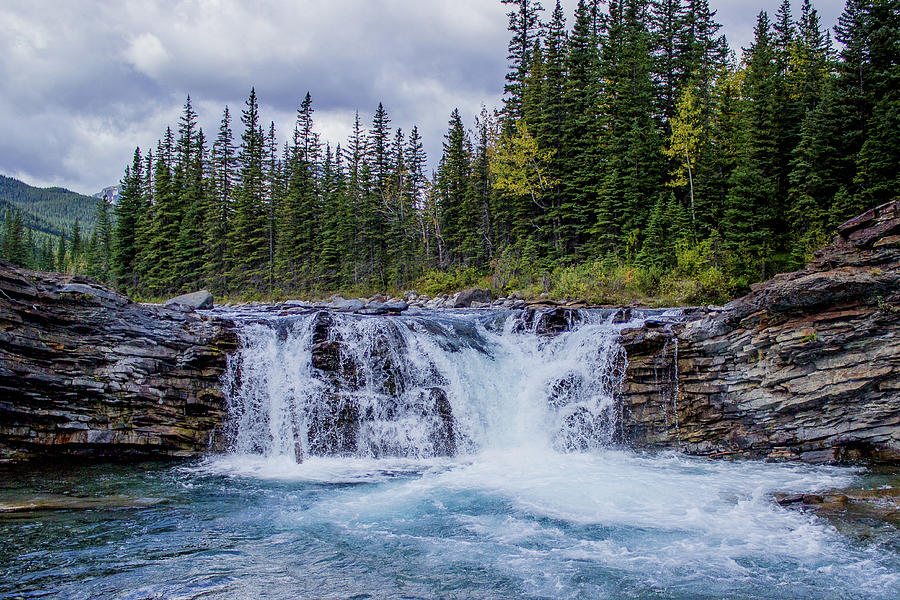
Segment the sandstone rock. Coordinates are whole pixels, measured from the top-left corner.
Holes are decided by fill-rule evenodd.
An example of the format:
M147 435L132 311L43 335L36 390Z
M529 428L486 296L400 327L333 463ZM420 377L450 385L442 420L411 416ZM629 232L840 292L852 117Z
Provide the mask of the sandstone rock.
M170 299L164 304L167 306L181 306L199 310L209 309L213 308L213 296L209 291L205 290L182 295Z

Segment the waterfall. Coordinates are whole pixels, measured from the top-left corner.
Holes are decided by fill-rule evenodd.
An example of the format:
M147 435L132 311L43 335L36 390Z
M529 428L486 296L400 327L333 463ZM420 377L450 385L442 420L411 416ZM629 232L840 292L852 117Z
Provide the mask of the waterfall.
M615 398L625 376L626 356L618 341L618 331L625 326L620 312L581 310L528 310L524 311L445 311L399 316L367 316L319 311L297 316L244 319L240 329L241 347L229 360L224 386L228 402L227 444L231 453L294 457L298 462L309 456L395 457L418 458L471 454L491 449L568 452L595 449L615 442L617 417Z

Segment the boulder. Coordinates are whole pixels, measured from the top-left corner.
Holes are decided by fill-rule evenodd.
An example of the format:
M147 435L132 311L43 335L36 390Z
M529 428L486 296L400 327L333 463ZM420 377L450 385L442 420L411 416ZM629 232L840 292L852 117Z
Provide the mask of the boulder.
M335 296L327 306L327 308L341 312L353 312L361 310L365 307L365 303L361 300L357 299L345 299L340 296Z
M188 307L192 309L201 310L209 309L213 308L213 296L209 291L205 290L182 295L170 299L164 304L168 307L175 306Z
M370 301L365 307L357 311L361 314L372 315L397 314L407 310L410 306L404 301L384 303L380 302Z
M454 308L466 308L471 306L473 302L485 303L486 304L492 302L492 295L489 290L476 288L472 288L459 292L454 298L452 306Z

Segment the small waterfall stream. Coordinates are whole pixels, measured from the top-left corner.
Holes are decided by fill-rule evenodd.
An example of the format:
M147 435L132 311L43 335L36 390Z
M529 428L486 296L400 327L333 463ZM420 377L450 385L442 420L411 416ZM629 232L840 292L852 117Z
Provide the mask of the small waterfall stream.
M561 452L590 450L614 443L616 432L615 396L625 375L626 356L617 340L619 328L640 322L641 315L626 323L616 311L459 311L397 317L370 317L348 314L316 312L298 316L257 320L241 327L242 350L231 358L225 385L230 417L227 435L233 453L294 457L298 462L310 456L387 457L422 458L476 453L487 449L510 448Z

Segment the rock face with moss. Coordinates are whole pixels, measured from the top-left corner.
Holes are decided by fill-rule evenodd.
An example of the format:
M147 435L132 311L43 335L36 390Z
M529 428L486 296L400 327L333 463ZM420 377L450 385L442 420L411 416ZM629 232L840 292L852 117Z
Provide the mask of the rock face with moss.
M817 253L815 260L802 271L780 275L757 286L746 296L702 317L668 329L630 329L622 333L630 362L623 392L623 433L635 446L670 447L697 454L798 459L811 462L861 459L900 462L900 201L869 211L841 226L834 244Z
M168 308L136 304L107 287L85 278L23 271L0 262L0 459L16 460L37 456L68 455L115 458L149 456L182 456L203 453L224 416L220 379L228 353L236 347L236 337L228 321L210 319L182 307Z

